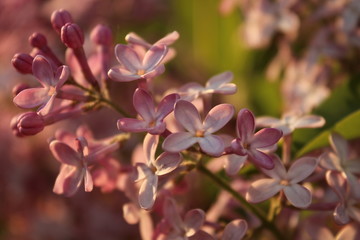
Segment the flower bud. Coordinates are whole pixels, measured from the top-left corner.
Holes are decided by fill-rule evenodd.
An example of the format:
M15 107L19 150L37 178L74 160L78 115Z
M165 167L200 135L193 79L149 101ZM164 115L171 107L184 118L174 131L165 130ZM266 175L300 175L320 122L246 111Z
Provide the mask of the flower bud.
M21 92L22 90L30 88L31 87L27 84L25 83L20 83L16 85L15 85L12 90L12 91L13 96L15 96Z
M45 36L43 34L35 32L29 37L29 41L30 45L39 49L42 49L47 46L47 40Z
M107 46L112 44L112 33L110 28L104 25L100 24L98 24L92 31L90 37L93 42L99 45L105 45Z
M52 13L51 18L52 27L60 34L61 34L61 28L67 23L72 23L73 21L70 13L67 11L63 9L59 9L61 10L57 10Z
M61 37L62 41L67 47L75 49L82 47L82 46L84 42L84 34L80 27L76 24L72 23L66 23L61 29Z
M35 112L25 112L27 113L20 114L16 119L15 121L14 118L11 122L11 127L13 131L16 136L29 136L34 135L40 132L44 129L45 125L45 122L42 116L39 115Z
M33 57L28 54L22 53L18 53L16 54L15 54L11 61L15 69L21 73L26 74L32 74L32 67Z

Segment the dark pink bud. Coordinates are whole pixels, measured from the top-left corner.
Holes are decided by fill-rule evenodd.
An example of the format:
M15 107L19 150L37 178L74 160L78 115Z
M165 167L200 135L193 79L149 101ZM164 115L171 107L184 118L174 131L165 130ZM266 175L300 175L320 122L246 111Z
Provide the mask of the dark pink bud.
M34 33L29 37L29 41L30 45L39 49L42 49L47 46L47 40L45 36L43 34L39 33Z
M21 73L26 74L30 73L31 75L32 73L32 67L33 57L28 54L22 53L18 53L14 55L11 62L15 69Z
M110 28L104 25L100 24L98 24L92 31L90 37L93 42L99 45L105 45L107 46L112 44L112 33Z
M12 90L13 96L15 96L23 90L26 89L30 88L30 86L28 84L24 83L20 83L16 85L15 85Z
M21 114L17 119L16 126L17 130L21 136L29 136L34 135L40 132L44 129L45 125L45 122L42 116L39 115L35 112L28 112ZM14 122L12 121L12 128L14 131L14 125L13 127Z
M51 22L54 29L60 34L61 34L61 28L67 23L71 23L73 22L71 14L67 11L63 9L61 9L53 12L51 16Z
M62 41L67 47L75 49L82 47L82 46L84 42L84 34L80 27L76 24L72 23L68 23L64 25L61 30L61 37Z

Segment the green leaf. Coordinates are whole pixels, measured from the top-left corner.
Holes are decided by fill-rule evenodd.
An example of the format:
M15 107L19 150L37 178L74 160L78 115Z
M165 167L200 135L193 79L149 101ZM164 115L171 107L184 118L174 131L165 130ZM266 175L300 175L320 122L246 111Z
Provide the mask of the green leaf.
M332 132L336 132L340 134L345 138L347 139L351 139L356 138L360 136L360 110L358 110L347 116L340 121L331 128L327 130L324 131L316 137L301 149L296 155L296 157L299 157L311 151L328 145L329 143L328 138L330 133Z

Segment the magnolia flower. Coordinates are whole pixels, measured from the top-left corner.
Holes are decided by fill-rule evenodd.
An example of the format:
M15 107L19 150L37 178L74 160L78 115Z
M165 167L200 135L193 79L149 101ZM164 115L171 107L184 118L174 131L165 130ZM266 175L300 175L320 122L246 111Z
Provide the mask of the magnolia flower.
M298 183L308 177L315 169L317 165L317 161L316 158L310 157L304 157L297 160L292 164L287 172L282 162L279 158L274 156L274 168L271 170L262 169L264 173L271 178L261 179L252 183L246 195L247 200L252 203L258 203L270 198L282 190L286 197L293 206L300 208L307 208L311 204L312 196L310 191Z
M265 148L269 148L276 144L282 136L282 132L280 130L273 128L266 128L261 130L254 134L255 128L255 118L253 114L249 109L243 109L239 111L237 119L237 127L236 129L238 137L232 141L231 147L234 153L243 156L248 156L253 163L263 168L272 169L274 165L272 158L266 154L261 150Z
M168 49L165 45L154 45L146 52L144 56L140 56L134 49L129 46L121 44L117 44L115 48L115 54L117 59L121 65L118 67L114 67L109 70L108 74L111 79L115 81L123 82L127 82L139 79L148 79L153 78L163 73L165 69L164 65L160 64L167 53Z
M336 133L330 133L329 139L333 152L327 152L321 155L319 162L322 167L331 171L336 171L341 173L346 179L349 185L352 194L355 199L360 199L360 187L358 178L355 174L360 174L360 164L359 159L355 159L351 160L349 158L349 148L346 140L340 135Z
M155 155L156 149L158 145L159 140L159 136L155 135L147 134L144 140L143 148L146 158L146 163L142 163L140 162L136 163L137 175L135 181L142 181L141 186L139 192L139 203L142 208L147 209L151 209L155 201L158 183L158 177L169 173L176 169L179 164L181 160L181 155L178 153L173 153L165 152L161 154L155 159Z
M201 150L210 155L217 156L221 154L224 150L224 144L221 138L212 134L222 128L232 117L234 113L234 109L232 105L228 104L220 104L211 109L202 123L201 121L200 114L194 105L188 101L180 100L176 103L174 112L176 120L188 131L186 132L179 132L170 134L163 142L163 149L170 152L179 152L188 148L194 144L199 143Z
M43 87L37 88L28 88L21 91L13 100L16 105L22 108L33 108L39 106L38 110L39 114L44 115L48 114L51 110L55 99L60 89L68 78L70 74L70 69L66 66L62 66L57 69L55 76L51 65L45 57L39 55L34 58L32 66L32 71L34 76L35 76L42 86Z
M170 198L166 198L165 201L163 210L164 218L170 229L169 233L165 237L166 240L194 240L198 239L205 240L214 240L214 238L203 231L199 228L204 224L205 218L205 214L203 210L199 209L195 209L188 211L185 215L183 219L181 217L178 212L176 204L174 200Z
M221 73L214 76L209 79L204 87L199 84L194 82L186 84L179 89L178 92L183 100L192 101L203 95L208 94L216 93L223 94L233 94L237 91L237 87L234 83L230 83L233 79L233 75L231 71L228 71Z
M343 225L348 223L352 219L359 223L360 223L360 210L358 206L359 201L355 199L350 195L348 193L346 187L346 182L343 176L339 172L331 171L326 172L326 178L327 182L331 188L335 191L340 200L333 213L335 221L339 224Z
M117 123L119 129L123 131L132 132L143 132L145 131L151 134L160 134L164 132L166 128L166 124L163 120L169 113L173 111L175 103L179 97L177 94L171 94L163 98L159 104L157 108L155 108L153 99L151 95L144 89L139 88L134 92L133 99L133 103L136 110L142 119L124 118L119 119Z
M284 136L288 135L294 131L295 129L302 128L316 128L321 127L325 124L325 120L323 117L315 115L298 115L294 113L288 113L283 115L281 119L279 119L271 117L260 117L256 118L256 126L263 127L269 127L276 128L282 131Z

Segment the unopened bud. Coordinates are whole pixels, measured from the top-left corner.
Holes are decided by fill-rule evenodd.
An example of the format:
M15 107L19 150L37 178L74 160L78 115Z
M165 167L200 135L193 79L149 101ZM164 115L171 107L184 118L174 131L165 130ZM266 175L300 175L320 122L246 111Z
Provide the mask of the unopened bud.
M16 54L15 54L11 61L15 69L21 73L26 74L32 74L32 67L33 57L28 54L22 53L18 53Z
M107 46L112 44L112 33L110 28L104 25L100 24L98 24L92 31L90 37L93 42L99 45L103 45Z
M15 135L20 136L29 136L34 135L40 132L44 129L45 125L45 122L42 116L39 115L35 112L26 112L17 117L15 121L14 118L11 122L11 128L12 128Z
M63 9L59 9L61 10L57 10L52 13L51 18L52 27L60 34L61 34L61 28L67 23L71 23L73 22L71 14L67 11Z
M13 96L15 96L21 92L22 91L31 87L28 84L24 83L20 83L16 85L15 85L12 90Z
M35 32L29 37L29 41L30 45L39 49L42 49L47 46L47 41L46 37L42 34L41 33L37 33Z
M76 24L72 23L68 23L64 25L61 30L61 37L62 41L67 47L75 49L82 47L82 46L84 42L84 34L80 27Z

